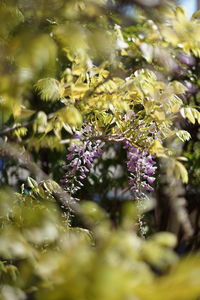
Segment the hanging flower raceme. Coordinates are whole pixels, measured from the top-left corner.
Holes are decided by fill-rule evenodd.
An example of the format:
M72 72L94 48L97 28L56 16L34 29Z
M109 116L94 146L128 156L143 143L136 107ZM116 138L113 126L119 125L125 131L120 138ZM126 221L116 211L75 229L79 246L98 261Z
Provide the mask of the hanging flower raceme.
M102 141L98 140L94 141L90 141L91 131L91 127L87 126L81 131L76 132L76 138L75 136L76 141L72 143L68 149L69 153L66 158L67 158L68 163L62 168L67 171L64 177L60 182L64 185L64 189L71 195L74 195L83 185L82 181L86 178L90 171L93 165L95 158L99 158L103 152L102 148L104 144ZM78 199L73 198L77 201Z
M154 159L152 155L147 153L147 152L139 150L139 149L133 146L127 141L126 140L124 147L127 151L127 166L128 170L130 173L129 180L130 190L135 192L140 193L145 190L148 191L153 191L153 189L152 185L155 180L155 176L154 178L156 168Z

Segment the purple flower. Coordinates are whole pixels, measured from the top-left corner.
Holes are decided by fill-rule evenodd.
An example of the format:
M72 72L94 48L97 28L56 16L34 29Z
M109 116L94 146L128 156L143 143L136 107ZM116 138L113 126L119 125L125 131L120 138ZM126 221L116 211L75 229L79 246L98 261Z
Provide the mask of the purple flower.
M154 183L153 182L155 181L155 178L153 177L147 177L147 181L150 185Z
M149 166L146 171L146 174L149 176L151 176L155 174L155 167Z
M93 131L89 125L88 125L80 131L76 133L76 136L80 141L72 144L68 149L70 153L66 156L67 160L67 164L62 168L67 171L64 177L60 182L64 185L64 189L71 195L75 194L75 192L79 190L83 185L82 180L84 180L92 167L95 159L101 156L103 152L102 146L105 144L100 141L91 142L88 138L92 136Z
M189 81L186 80L182 83L185 85L187 89L187 93L192 94L196 93L198 88L197 87L196 85Z
M127 149L127 159L128 157L127 164L128 170L130 173L129 180L130 190L135 192L140 193L144 190L149 191L153 191L152 185L155 180L155 176L154 178L156 168L155 163L153 156L144 151L142 151L137 148L133 146L127 141L126 141L123 148Z
M195 60L193 56L183 53L184 54L181 54L178 58L181 63L187 65L187 66L191 66L195 64Z

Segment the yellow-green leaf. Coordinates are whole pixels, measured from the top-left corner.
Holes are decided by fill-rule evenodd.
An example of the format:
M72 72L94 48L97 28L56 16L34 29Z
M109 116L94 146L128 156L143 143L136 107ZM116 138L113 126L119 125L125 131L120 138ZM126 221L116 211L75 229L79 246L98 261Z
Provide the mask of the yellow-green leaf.
M35 85L36 90L39 92L39 96L40 95L42 100L49 101L54 101L59 99L60 97L60 93L61 89L59 81L53 78L43 78L45 79L40 79Z
M175 170L177 177L182 179L183 183L187 183L188 181L188 173L184 165L181 163L177 161L176 160L175 166L176 166Z

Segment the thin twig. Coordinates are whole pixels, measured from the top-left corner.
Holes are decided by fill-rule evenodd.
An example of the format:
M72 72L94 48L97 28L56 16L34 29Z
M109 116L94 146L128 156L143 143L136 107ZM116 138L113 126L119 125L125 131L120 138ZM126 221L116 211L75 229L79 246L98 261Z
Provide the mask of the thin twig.
M7 127L1 131L0 132L0 137L7 136L8 136L14 131L21 128L26 127L26 128L31 126L32 125L33 125L36 120L37 119L32 119L34 120L30 120L20 124L14 124L13 126L9 127ZM56 114L54 113L50 113L52 114L47 115L47 120L49 120Z
M31 126L34 122L36 120L30 120L32 121L28 121L21 124L15 124L11 127L8 127L1 131L0 130L0 134L1 138L3 136L7 136L9 135L14 131L21 128L26 127L26 128Z

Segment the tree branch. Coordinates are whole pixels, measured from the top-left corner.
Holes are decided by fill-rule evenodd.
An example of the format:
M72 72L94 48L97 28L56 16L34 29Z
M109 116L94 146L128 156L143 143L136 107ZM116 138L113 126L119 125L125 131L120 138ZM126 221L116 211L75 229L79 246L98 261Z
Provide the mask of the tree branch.
M0 143L0 157L8 157L12 158L16 160L21 164L25 166L35 177L37 182L48 180L49 178L47 174L41 170L41 168L33 161L31 156L24 148L20 147L13 143L8 143L2 142L4 143ZM71 201L71 196L64 190L60 186L60 190L53 193L54 196L58 198L63 205L78 215L83 219L84 219L84 217L78 203L76 203Z
M11 127L8 127L1 131L0 130L0 134L1 138L3 136L7 136L14 131L21 128L25 127L29 127L33 124L35 120L30 120L32 121L27 121L21 124L15 124Z

